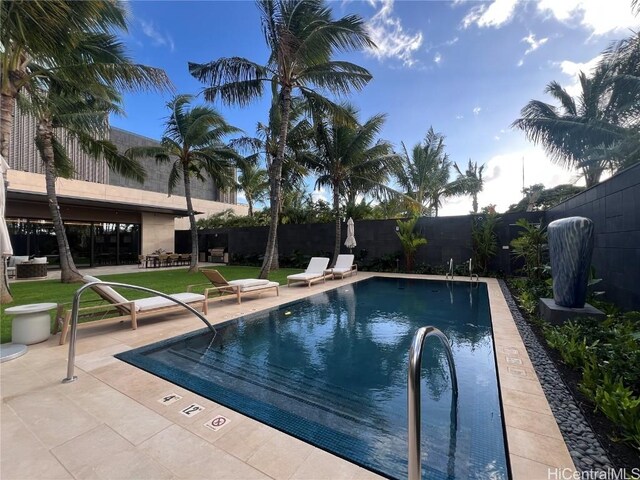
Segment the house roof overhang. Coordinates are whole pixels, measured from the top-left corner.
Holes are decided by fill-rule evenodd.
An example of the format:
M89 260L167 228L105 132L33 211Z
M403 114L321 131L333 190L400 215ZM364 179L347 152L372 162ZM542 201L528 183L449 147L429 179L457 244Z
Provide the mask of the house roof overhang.
M156 213L170 215L177 217L183 217L188 216L188 209L154 205L149 205L106 200L89 199L81 197L57 195L58 202L61 206L76 207L88 207L115 210L113 211ZM7 192L7 199L9 202L13 200L22 202L43 203L47 204L47 194L45 193L14 190L9 189ZM193 212L196 214L200 214L204 212Z

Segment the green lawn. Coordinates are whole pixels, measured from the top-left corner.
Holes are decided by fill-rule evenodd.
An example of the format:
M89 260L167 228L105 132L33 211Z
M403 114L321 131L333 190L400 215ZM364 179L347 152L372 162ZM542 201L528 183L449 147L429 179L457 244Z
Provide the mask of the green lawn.
M0 318L0 343L11 342L11 316L4 313L4 309L8 307L26 304L46 302L59 303L71 303L75 291L82 285L77 283L71 284L64 284L57 280L38 281L11 283L11 289L14 301L3 306ZM99 275L100 280L125 283L147 287L165 293L176 293L186 291L188 285L203 284L201 288L205 288L207 280L201 273L189 274L185 268L181 269L156 271L142 271L134 273L106 275ZM256 278L259 273L259 267L227 266L218 266L217 268L226 279L230 280L244 278ZM286 286L286 276L301 271L296 269L281 269L270 274L269 279ZM121 289L121 293L128 298L134 299L149 296L145 292ZM82 295L82 301L99 299L91 290ZM51 311L52 323L56 311Z

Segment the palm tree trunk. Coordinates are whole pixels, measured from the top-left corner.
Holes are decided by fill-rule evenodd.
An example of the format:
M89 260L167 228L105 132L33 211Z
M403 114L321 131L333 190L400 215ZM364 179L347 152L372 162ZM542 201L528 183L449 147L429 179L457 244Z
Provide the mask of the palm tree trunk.
M248 203L248 215L249 217L253 217L253 202L251 196L245 192L245 197Z
M340 252L341 229L340 208L340 202L339 189L338 185L333 184L333 204L335 219L335 233L334 252L332 261L331 265L335 266L338 256Z
M9 285L8 280L7 263L7 259L0 254L0 304L5 305L13 301L13 299ZM4 198L7 198L6 192L8 184L6 180L6 175L2 175L0 178L0 188L3 188L5 190L5 194ZM0 206L1 209L4 206Z
M287 136L289 120L291 109L291 86L283 85L281 92L281 122L278 143L277 155L271 166L270 177L270 211L271 215L269 231L264 259L259 278L266 279L273 265L273 258L277 242L277 234L279 218L279 210L278 206L280 202L281 190L282 167Z
M474 193L472 197L473 198L472 202L473 212L475 214L477 214L478 208L478 197L477 193Z
M9 162L9 144L14 121L15 97L3 92L0 97L0 154L4 157L7 162Z
M14 118L13 118L15 106L15 95L2 92L0 99L0 153L7 163L9 162L9 146ZM8 281L7 266L5 257L0 257L0 303L5 304L13 301ZM0 188L4 188L6 193L7 184L4 176ZM12 82L9 82L9 88L13 87Z
M47 196L49 208L52 219L58 247L61 272L61 283L69 283L80 281L82 277L73 260L60 211L55 188L56 174L54 163L53 138L53 127L51 122L46 119L41 119L37 126L37 138L40 144L40 152L45 168L45 176Z
M182 165L183 169L183 173L184 187L191 232L191 241L192 249L190 266L188 272L191 273L196 273L198 270L198 232L192 203L190 183L190 178L187 166L184 162Z

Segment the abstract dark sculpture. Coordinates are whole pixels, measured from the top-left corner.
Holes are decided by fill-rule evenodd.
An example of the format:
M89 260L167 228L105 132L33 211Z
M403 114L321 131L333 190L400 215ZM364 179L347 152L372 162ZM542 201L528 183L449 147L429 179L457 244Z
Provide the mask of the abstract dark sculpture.
M570 308L583 308L585 305L590 266L594 240L593 235L594 225L590 219L583 217L569 217L551 222L548 227L548 239L553 281L553 288L554 300L557 305Z

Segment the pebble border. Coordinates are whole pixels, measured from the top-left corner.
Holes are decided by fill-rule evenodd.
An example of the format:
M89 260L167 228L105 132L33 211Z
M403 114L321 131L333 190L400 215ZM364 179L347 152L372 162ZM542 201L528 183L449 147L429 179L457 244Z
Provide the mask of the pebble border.
M504 280L500 279L498 281L505 299L510 310L536 372L546 397L577 469L581 471L605 471L614 467L579 407L575 402L573 396L564 383L556 367L522 315Z

